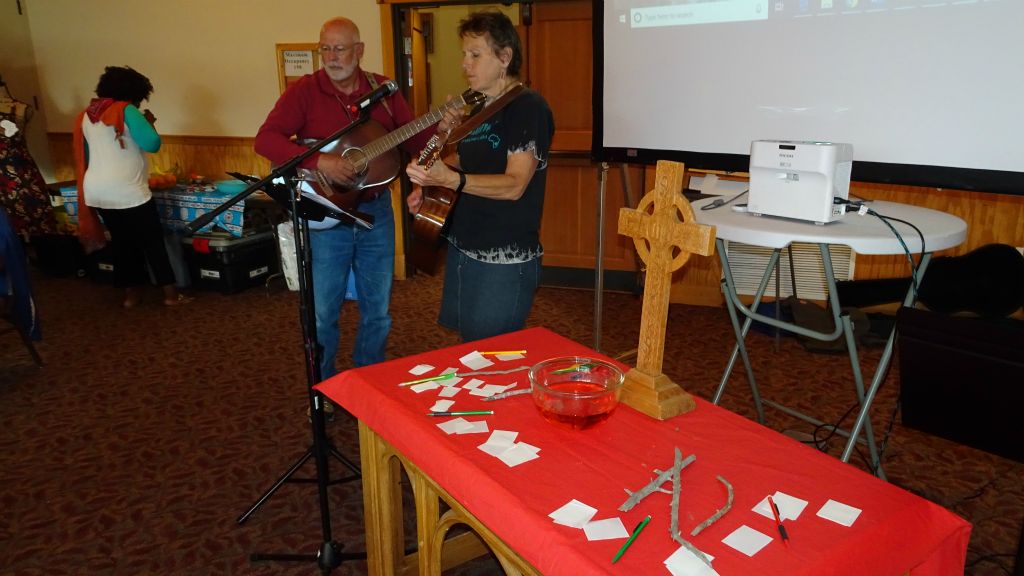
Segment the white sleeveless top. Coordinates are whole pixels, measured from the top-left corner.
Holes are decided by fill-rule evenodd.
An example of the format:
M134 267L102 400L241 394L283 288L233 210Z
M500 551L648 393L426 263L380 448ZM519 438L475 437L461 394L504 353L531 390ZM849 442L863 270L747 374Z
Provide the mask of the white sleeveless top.
M135 207L147 202L152 196L148 184L148 159L131 136L130 131L126 125L123 135L124 149L116 138L114 127L100 122L94 123L90 122L87 115L83 115L82 123L83 135L88 145L88 166L86 170L83 185L86 204L94 208L119 209Z

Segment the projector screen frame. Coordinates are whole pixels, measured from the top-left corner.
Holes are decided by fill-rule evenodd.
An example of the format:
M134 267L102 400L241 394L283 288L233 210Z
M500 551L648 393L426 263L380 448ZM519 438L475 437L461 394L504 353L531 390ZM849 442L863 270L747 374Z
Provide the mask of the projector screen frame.
M746 173L749 168L749 154L712 153L690 150L671 150L648 148L616 147L604 146L604 16L605 0L592 0L592 32L593 42L592 133L591 158L596 162L651 164L663 159L685 163L688 169L732 173ZM1024 172L1019 172L925 165L857 161L855 157L851 179L856 182L893 184L1017 195L1024 195Z

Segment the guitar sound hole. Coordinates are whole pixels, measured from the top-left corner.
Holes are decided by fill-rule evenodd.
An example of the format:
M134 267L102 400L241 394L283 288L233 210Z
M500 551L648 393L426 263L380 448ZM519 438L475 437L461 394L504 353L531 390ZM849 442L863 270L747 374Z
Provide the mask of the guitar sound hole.
M368 167L368 160L366 154L361 149L353 147L346 150L342 155L342 156L350 161L356 169L358 175L365 175Z

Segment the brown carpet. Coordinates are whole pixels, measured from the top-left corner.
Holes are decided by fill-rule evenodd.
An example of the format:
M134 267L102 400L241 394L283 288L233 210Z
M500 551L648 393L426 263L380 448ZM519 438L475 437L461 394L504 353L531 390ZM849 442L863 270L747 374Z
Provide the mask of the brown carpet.
M307 449L310 435L296 294L280 290L252 289L230 297L204 291L186 307L164 308L154 288L139 308L123 311L114 288L79 279L35 276L35 285L45 338L38 346L47 364L38 370L14 333L0 339L0 575L254 574L317 574L314 563L251 563L247 557L254 552L316 552L322 539L316 492L312 485L287 484L240 527L235 521ZM1024 511L1024 465L902 427L897 420L883 461L891 482L953 510L973 523L967 574L1006 575L1012 570ZM786 337L776 353L770 337L753 333L749 341L763 395L835 422L852 404L852 379L845 357L810 354ZM673 305L670 312L665 373L702 398L712 397L734 339L724 309ZM419 276L395 285L389 357L399 357L457 343L457 337L434 323L440 290L439 279ZM593 346L593 292L543 287L529 322ZM630 294L605 294L602 350L611 355L636 347L641 299ZM357 481L329 488L333 537L349 551L363 550L361 492ZM872 412L879 438L895 406L898 371L892 370ZM749 417L753 415L745 377L737 370L723 399L723 406ZM355 423L343 417L327 427L338 450L358 462ZM810 426L769 408L767 425L778 430L811 433ZM349 303L343 323L343 350L354 334L355 307ZM495 574L498 567L486 559L454 574ZM334 574L364 574L365 562L345 562ZM870 375L880 351L868 350L863 367ZM837 456L843 444L835 437L827 450ZM342 468L332 459L332 472L339 474ZM865 466L856 456L851 465Z

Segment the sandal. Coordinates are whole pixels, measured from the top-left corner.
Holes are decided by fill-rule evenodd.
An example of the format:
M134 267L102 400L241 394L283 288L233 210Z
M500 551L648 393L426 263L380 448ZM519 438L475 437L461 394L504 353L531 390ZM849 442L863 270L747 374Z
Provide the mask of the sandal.
M175 306L179 305L186 304L193 301L195 297L189 297L179 293L175 299L164 299L164 306Z

